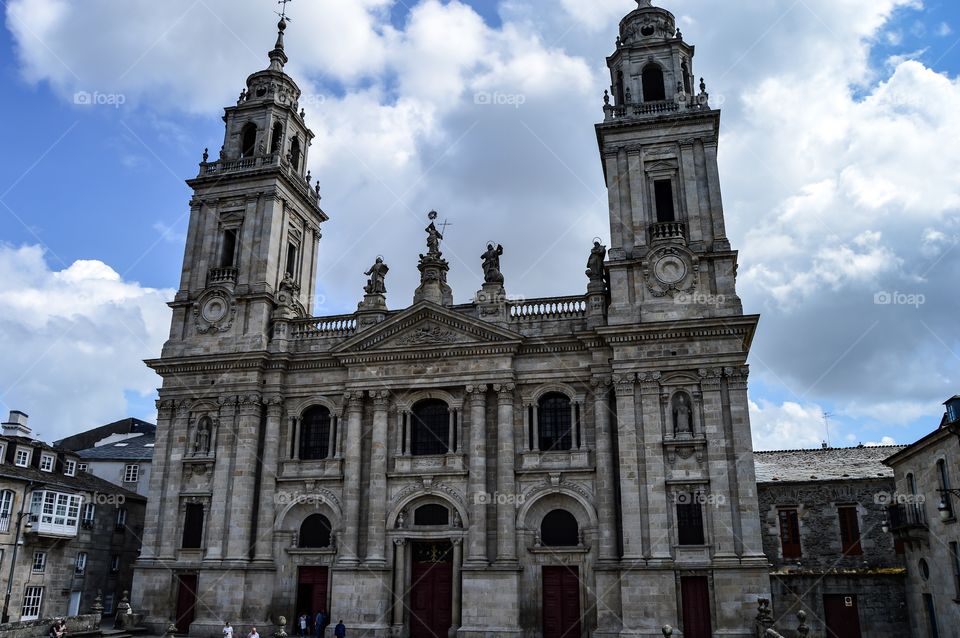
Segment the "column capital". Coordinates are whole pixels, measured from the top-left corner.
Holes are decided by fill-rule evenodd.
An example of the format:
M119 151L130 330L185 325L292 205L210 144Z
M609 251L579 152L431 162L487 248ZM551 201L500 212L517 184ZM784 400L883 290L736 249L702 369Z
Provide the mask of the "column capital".
M379 391L374 391L370 393L374 403L374 407L379 410L384 410L388 407L391 394L389 391L383 390Z
M729 389L743 390L747 390L749 371L749 366L740 366L738 367L726 367L722 370L724 375L727 379Z
M398 547L402 547L406 545L407 541L408 540L404 537L399 537L393 539L394 544Z
M455 547L459 547L462 545L463 539L460 537L455 537L450 540L451 544Z
M166 400L157 400L155 404L158 411L158 419L162 420L171 418L176 406L176 402L168 399Z
M505 395L512 395L515 389L515 384L511 382L507 382L503 383L498 383L493 385L493 389L502 397Z
M284 405L284 401L282 397L278 395L274 395L267 398L264 402L267 408L267 414L271 417L278 417L282 416Z
M616 392L621 393L632 392L632 389L636 381L636 373L616 373L612 375L612 382L616 387Z
M350 392L345 392L343 396L344 402L346 406L346 410L349 412L358 411L362 410L364 395L364 391L352 391Z
M190 408L190 402L186 400L182 400L176 403L176 415L181 418L185 417L189 414Z
M596 375L591 377L590 382L591 388L593 388L594 393L606 391L612 386L612 379L610 375Z
M469 400L478 401L484 399L487 391L487 384L481 384L477 385L467 385L464 389Z
M703 368L698 370L698 374L701 386L705 389L709 388L714 389L719 387L723 372L722 368Z
M243 414L249 415L254 413L259 410L263 403L261 395L254 393L239 396L237 403L239 411Z

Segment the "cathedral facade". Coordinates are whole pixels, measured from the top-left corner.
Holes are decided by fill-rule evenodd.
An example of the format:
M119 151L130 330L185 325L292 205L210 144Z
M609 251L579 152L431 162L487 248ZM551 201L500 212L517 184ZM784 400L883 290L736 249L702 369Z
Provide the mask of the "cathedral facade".
M501 246L488 245L483 256L484 282L471 303L454 305L441 231L430 214L420 263L421 283L409 308L388 309L385 295L388 266L380 258L369 268L363 300L351 315L310 317L321 226L327 219L305 166L312 136L297 102L301 91L285 72L284 21L267 69L251 75L236 105L225 108L226 138L218 158L206 154L195 179L181 284L174 300L171 333L159 359L148 362L163 378L149 507L132 602L153 627L216 636L224 621L272 634L280 620L325 611L345 623L351 636L659 636L667 623L686 637L753 635L754 602L770 595L762 547L748 412L746 360L759 317L744 314L734 286L738 259L726 236L716 158L720 115L693 74L693 52L669 12L643 0L623 20L610 58L611 83L596 130L609 196L610 246L585 242L586 271L580 295L513 302L507 298L499 265Z

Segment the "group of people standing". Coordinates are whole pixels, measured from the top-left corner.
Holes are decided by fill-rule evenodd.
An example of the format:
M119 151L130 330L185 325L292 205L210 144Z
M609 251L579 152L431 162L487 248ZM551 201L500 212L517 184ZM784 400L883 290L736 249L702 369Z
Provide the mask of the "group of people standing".
M302 612L298 619L297 624L298 635L303 638L315 635L318 638L323 638L326 630L331 621L329 615L325 610L321 610L314 616ZM334 632L334 638L345 638L346 634L346 628L341 619L335 627Z

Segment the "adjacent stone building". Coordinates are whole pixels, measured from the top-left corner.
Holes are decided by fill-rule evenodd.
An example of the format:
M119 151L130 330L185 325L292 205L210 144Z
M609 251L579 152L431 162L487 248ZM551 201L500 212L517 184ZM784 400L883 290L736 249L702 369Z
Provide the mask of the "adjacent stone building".
M764 551L771 564L772 607L775 619L790 618L800 609L805 610L812 635L839 638L909 635L905 587L905 568L902 548L885 529L886 507L896 491L892 472L882 461L902 447L862 447L755 452Z
M122 434L113 434L94 442L91 446L77 451L80 461L80 467L89 473L146 497L149 491L150 477L156 438L156 426L138 420L130 432Z
M610 247L585 240L586 277L570 297L508 301L509 274L500 270L500 254L521 246L482 246L484 279L469 303L454 304L436 213L428 215L425 250L416 266L422 278L411 305L387 306L388 264L373 258L392 238L371 236L365 293L355 313L311 318L321 224L328 219L306 166L312 136L298 103L300 89L285 71L284 20L267 69L250 75L237 103L225 109L226 136L218 157L205 154L196 177L180 288L174 300L170 339L150 366L163 377L144 546L134 588L134 605L157 630L174 620L181 632L217 636L225 618L242 630L329 608L353 636L661 636L661 625L672 624L688 638L752 635L756 599L769 596L768 569L761 542L748 410L746 360L759 317L744 314L734 286L738 261L725 232L717 160L720 111L710 108L705 85L694 81L694 48L683 39L672 14L643 0L623 19L608 64L612 80L596 130L609 196Z
M937 429L911 445L890 456L886 461L896 475L896 494L889 507L887 525L891 532L906 548L907 593L912 635L916 638L960 638L960 524L957 516L960 511L960 491L957 487L960 476L960 394L946 401L946 410Z
M10 596L3 622L66 616L89 612L100 591L105 613L111 613L124 591L130 589L142 532L146 499L80 470L80 458L73 452L48 445L33 438L26 413L13 411L0 436L0 588Z

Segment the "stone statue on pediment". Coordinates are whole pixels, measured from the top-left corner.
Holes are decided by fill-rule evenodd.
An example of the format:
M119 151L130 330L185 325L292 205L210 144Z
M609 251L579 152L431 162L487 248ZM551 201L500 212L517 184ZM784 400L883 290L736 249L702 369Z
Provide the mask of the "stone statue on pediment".
M587 264L586 274L590 281L602 281L604 278L605 270L606 246L602 245L599 240L595 240Z
M364 288L365 293L369 295L382 295L386 293L385 282L385 278L390 268L384 262L382 257L377 257L375 263L364 274L369 277L367 284Z
M504 278L500 268L500 257L503 253L503 249L502 245L497 244L495 248L492 243L488 243L486 251L482 254L484 277L485 283L503 284Z

